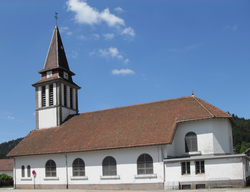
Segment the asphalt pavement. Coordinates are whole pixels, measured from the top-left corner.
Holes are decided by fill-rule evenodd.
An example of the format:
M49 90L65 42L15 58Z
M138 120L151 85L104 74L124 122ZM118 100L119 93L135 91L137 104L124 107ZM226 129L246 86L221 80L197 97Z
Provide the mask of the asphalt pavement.
M0 188L0 191L5 192L3 191L18 192L46 192L50 191L57 192L176 192L180 191L191 192L250 192L250 188L228 188L210 189L203 189L185 190L87 190L69 189L46 189L48 190L40 189L22 189L4 188Z

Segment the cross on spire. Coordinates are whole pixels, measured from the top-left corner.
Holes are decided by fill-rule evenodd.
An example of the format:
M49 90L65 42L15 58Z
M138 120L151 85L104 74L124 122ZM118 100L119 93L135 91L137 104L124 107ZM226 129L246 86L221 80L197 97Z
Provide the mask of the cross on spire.
M57 24L57 18L58 20L57 14L59 13L55 12L55 16L54 16L56 20L56 26Z

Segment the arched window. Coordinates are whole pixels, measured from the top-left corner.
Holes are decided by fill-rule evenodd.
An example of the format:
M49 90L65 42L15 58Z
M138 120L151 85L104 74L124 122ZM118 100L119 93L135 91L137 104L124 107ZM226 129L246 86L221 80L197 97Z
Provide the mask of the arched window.
M143 154L139 156L137 160L137 173L138 175L147 174L153 174L153 160L151 156L147 154Z
M25 177L25 167L26 166L22 165L21 170L21 176L24 177Z
M56 177L56 163L52 160L48 160L46 163L45 167L45 171L46 177Z
M73 162L73 167L72 165L73 169L73 176L85 176L85 164L83 160L79 158L75 159Z
M31 177L30 171L31 169L29 164L27 167L27 177Z
M113 176L117 175L116 162L117 161L113 158L114 157L108 156L103 160L102 164L103 170L103 176Z
M197 151L197 135L193 132L188 132L185 136L185 152L192 152Z

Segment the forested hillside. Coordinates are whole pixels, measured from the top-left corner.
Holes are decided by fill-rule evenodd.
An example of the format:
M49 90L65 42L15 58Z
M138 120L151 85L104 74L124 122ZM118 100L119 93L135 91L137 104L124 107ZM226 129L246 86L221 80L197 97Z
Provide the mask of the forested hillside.
M13 140L6 142L0 144L0 159L4 159L8 158L6 156L20 141L24 138L19 138L15 140Z
M235 120L237 124L237 127L234 127L233 130L233 142L234 148L235 153L241 153L245 151L246 149L250 148L250 119L240 118L236 115L232 114L232 115Z
M237 124L237 127L234 127L233 130L233 140L234 152L237 153L241 153L245 151L246 149L250 148L250 119L240 118L236 115L232 114ZM15 140L14 140L0 144L0 159L4 159L8 157L5 156L24 138L20 138Z

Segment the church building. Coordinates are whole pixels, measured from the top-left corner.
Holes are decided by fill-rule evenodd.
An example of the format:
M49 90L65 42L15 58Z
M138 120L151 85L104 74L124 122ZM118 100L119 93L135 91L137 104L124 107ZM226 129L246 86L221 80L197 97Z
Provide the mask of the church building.
M81 87L73 81L74 74L69 67L58 27L55 27L46 60L43 69L39 71L41 78L38 82L34 83L36 102L36 128L29 133L8 155L14 162L13 178L15 188L20 189L119 189L129 190L186 189L222 187L241 187L247 185L250 177L249 158L247 154L233 155L233 146L232 127L237 125L231 115L193 95L189 96L153 102L82 113L78 113L78 91Z

